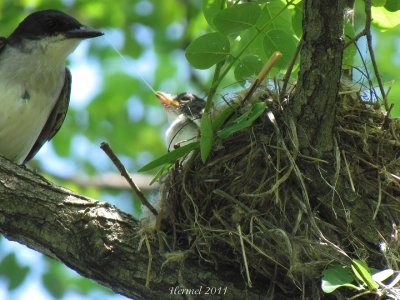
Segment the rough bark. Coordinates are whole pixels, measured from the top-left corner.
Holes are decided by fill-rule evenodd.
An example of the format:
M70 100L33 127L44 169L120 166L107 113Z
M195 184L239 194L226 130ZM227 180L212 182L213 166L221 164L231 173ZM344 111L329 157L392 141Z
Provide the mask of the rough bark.
M14 240L61 262L88 278L92 279L128 297L138 299L181 299L187 296L170 294L170 289L176 287L197 289L203 286L202 293L206 292L206 287L227 288L225 295L214 295L213 298L237 299L245 297L257 300L264 291L256 290L244 290L241 274L226 270L216 270L211 266L183 260L166 263L166 258L159 253L155 242L151 243L152 255L150 288L145 287L148 264L148 252L144 242L140 248L141 238L138 234L140 224L129 215L108 204L81 196L61 187L57 187L40 176L23 167L18 166L0 157L0 232L10 240Z
M344 43L343 38L344 11L345 1L319 0L305 0L304 4L303 25L303 43L301 54L300 70L294 100L292 104L292 112L297 121L298 134L301 148L314 148L320 153L333 150L333 129L335 118L335 105L338 93L341 71L342 55Z

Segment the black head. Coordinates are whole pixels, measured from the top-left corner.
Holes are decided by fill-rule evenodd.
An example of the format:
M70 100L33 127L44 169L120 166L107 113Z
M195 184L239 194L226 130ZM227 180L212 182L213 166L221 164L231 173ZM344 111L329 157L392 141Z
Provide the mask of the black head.
M156 92L156 95L165 109L174 111L179 114L184 114L192 119L196 119L200 118L203 112L205 105L205 101L202 99L191 93L182 93L175 96L170 95L162 92Z
M90 28L83 25L74 18L60 11L54 10L43 10L31 14L24 19L10 36L9 39L16 39L20 38L33 39L39 39L44 37L62 34L67 38L90 38L99 36L103 34L99 31Z
M201 117L203 110L205 106L205 101L197 96L191 93L181 93L176 96L176 101L178 101L180 105L179 109L180 109L181 112L187 116L191 116L191 117L196 119Z

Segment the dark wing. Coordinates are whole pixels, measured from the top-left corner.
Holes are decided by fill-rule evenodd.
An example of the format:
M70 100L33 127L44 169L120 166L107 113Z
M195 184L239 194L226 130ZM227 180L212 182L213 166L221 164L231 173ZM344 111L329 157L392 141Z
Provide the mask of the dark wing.
M66 68L64 85L62 89L59 97L53 109L50 114L48 119L39 136L28 155L24 160L24 164L33 158L42 146L46 142L52 139L59 130L65 118L68 109L71 89L71 74L68 68Z

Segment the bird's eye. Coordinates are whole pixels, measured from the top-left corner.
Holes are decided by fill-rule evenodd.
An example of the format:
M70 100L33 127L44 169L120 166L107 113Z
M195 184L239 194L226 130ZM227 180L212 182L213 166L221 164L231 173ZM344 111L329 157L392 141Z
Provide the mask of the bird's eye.
M190 96L189 95L185 95L181 97L180 100L182 102L190 102L192 100Z
M47 28L51 31L55 31L57 29L58 23L57 25L57 20L56 20L53 18L48 18L47 20L46 18L45 24Z

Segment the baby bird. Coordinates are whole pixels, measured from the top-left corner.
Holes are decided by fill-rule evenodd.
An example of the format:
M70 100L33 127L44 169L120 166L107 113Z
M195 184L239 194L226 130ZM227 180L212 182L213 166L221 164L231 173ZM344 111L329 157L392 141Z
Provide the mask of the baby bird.
M205 101L192 93L183 93L176 95L172 95L161 92L156 92L156 95L160 102L164 107L168 114L168 120L170 124L166 132L167 147L169 151L175 148L194 141L197 139L199 132L200 119L203 113L205 105Z

